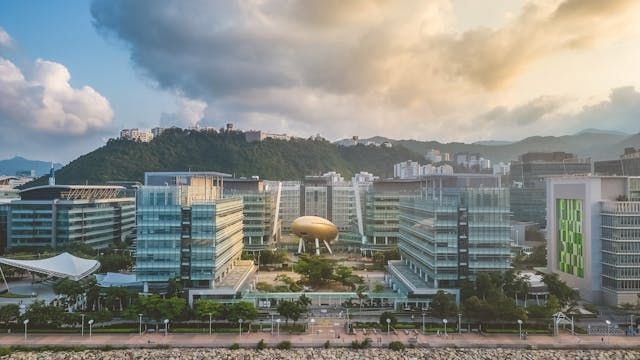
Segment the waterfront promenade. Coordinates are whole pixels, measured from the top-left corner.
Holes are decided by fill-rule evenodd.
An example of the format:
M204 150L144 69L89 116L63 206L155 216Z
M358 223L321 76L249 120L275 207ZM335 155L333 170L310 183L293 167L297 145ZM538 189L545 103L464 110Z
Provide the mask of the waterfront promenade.
M607 337L563 334L555 337L547 335L529 335L527 339L519 339L518 334L450 334L446 336L430 335L407 335L403 333L387 335L378 333L365 336L361 334L355 335L342 335L338 339L332 334L302 334L298 335L261 333L229 334L159 334L94 334L90 337L87 332L83 337L79 334L28 334L25 341L24 333L20 334L0 334L0 347L23 345L30 346L43 346L47 345L99 347L103 346L126 347L155 347L159 346L178 347L227 347L237 342L241 347L252 348L262 339L270 348L285 340L291 341L293 347L322 347L327 340L335 347L349 346L353 340L363 340L370 337L372 347L387 347L390 341L402 341L407 347L412 340L417 347L444 348L448 347L467 348L527 348L550 349L600 349L604 348L627 349L640 347L640 337L616 336Z

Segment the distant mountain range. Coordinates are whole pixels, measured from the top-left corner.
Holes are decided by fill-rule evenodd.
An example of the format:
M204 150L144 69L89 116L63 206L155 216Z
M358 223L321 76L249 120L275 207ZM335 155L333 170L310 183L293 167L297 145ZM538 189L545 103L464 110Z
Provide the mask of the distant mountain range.
M51 167L51 163L43 161L26 159L22 157L16 156L12 158L5 160L0 160L0 175L5 175L10 176L14 175L19 171L28 171L35 170L37 176L48 174ZM53 163L54 169L60 169L63 165L59 163Z
M558 136L532 136L516 142L496 141L480 141L470 144L454 142L450 143L442 143L435 141L403 140L395 140L383 137L375 137L367 139L359 139L360 143L374 142L376 143L389 142L395 145L400 145L419 154L425 155L429 150L434 149L453 154L459 152L468 152L479 153L494 162L517 160L518 156L527 152L554 151L563 151L575 154L579 157L589 157L595 160L617 159L622 154L625 147L640 147L640 134L630 135L625 133L593 129L587 129L572 135ZM339 144L353 144L353 140L346 139L335 142Z

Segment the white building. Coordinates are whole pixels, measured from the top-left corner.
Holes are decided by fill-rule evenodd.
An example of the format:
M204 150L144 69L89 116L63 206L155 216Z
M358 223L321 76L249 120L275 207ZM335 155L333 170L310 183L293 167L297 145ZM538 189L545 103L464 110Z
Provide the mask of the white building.
M435 149L432 149L425 154L425 159L432 162L433 163L437 163L443 161L443 159L440 151Z
M413 161L409 160L404 162L398 163L394 165L394 178L404 179L408 179L417 178L420 176L420 163Z
M131 129L125 129L121 130L120 134L120 138L139 142L150 142L154 136L150 130L139 129L137 128L133 128Z
M258 130L259 131L250 130L250 131L244 131L245 139L248 142L262 141L269 138L276 140L283 140L288 141L291 137L286 134L278 134L268 133Z
M502 162L493 165L493 174L496 175L506 175L510 173L510 164L508 163L506 164Z

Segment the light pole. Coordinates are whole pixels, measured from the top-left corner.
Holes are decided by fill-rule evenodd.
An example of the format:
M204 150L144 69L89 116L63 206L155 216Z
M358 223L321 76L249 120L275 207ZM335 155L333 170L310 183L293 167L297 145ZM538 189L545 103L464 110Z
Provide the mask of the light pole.
M426 314L424 311L422 314L422 332L424 335L425 331L425 318Z
M281 320L279 317L277 320L276 318L277 326L277 335L279 338L280 332L279 328Z
M458 326L459 334L461 334L461 327L462 323L461 321L462 317L462 313L458 313Z
M272 336L274 332L273 330L274 320L274 316L275 315L271 314L271 334Z
M23 321L24 327L24 336L25 344L27 341L27 331L29 320L30 319L26 319Z
M315 319L313 318L311 319L310 320L310 331L313 335L313 326L315 322Z
M209 315L209 335L213 334L212 333L212 313L207 314Z
M92 319L88 321L88 322L90 329L90 340L92 337L92 326L94 322L94 320Z
M139 318L139 336L143 335L142 334L142 318L143 314L141 313L138 314Z
M84 336L84 320L85 314L80 314L81 318L81 336Z
M519 328L519 338L522 339L522 329L521 329L523 321L519 319L517 321Z
M349 312L349 308L347 308L346 311L346 316L347 330L349 334L351 334L350 325Z
M610 330L611 325L611 321L609 320L605 320L605 322L607 326L607 342L609 342Z
M165 319L164 321L165 327L165 336L169 335L168 334L168 327L169 319Z
M446 319L442 319L442 321L444 324L444 335L446 338L447 334L447 324L448 320L445 318Z
M386 319L388 329L387 334L388 335L390 335L390 327L391 319L389 318Z
M239 334L241 337L242 333L242 325L243 319L239 319L238 322L239 320Z

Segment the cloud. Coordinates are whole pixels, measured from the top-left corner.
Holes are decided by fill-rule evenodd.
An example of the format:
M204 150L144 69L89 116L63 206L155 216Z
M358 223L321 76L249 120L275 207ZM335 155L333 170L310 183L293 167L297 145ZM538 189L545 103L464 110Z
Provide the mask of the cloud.
M194 127L197 126L204 116L205 111L208 106L206 102L199 100L191 99L183 97L178 97L177 102L179 108L176 113L162 113L161 116L160 124L164 126L176 126L184 128Z
M574 124L579 124L584 128L594 128L610 130L620 130L631 133L636 133L640 131L638 123L640 119L640 93L632 86L614 88L610 93L609 98L596 104L585 106L568 121Z
M10 35L1 27L0 28L0 48L4 47L11 48L14 46L14 42Z
M156 1L93 0L91 11L96 29L105 36L122 40L130 51L135 66L160 87L192 99L201 99L209 105L204 114L208 118L276 131L322 132L329 137L359 134L407 134L407 129L424 129L424 137L469 128L478 115L501 103L507 113L494 115L504 119L519 118L511 126L525 125L535 121L546 111L555 111L553 100L537 94L527 107L511 113L495 94L503 92L533 64L560 52L593 47L601 41L615 39L637 14L634 0L538 0L527 3L516 16L496 28L480 28L460 33L455 30L455 13L449 0L420 1L404 0L301 0L225 1L221 2L165 0L160 4ZM389 122L399 126L390 130Z
M40 59L36 60L28 79L19 68L10 61L0 57L0 125L4 127L23 128L46 133L60 133L76 135L84 134L92 130L104 128L110 124L113 117L113 112L107 99L90 87L86 86L79 89L72 88L69 82L71 77L66 67L61 64Z
M556 111L563 105L564 101L558 97L544 96L535 99L525 104L509 109L504 106L495 107L480 117L478 120L485 124L495 123L501 126L517 125L522 126L532 125L546 117L554 115Z

